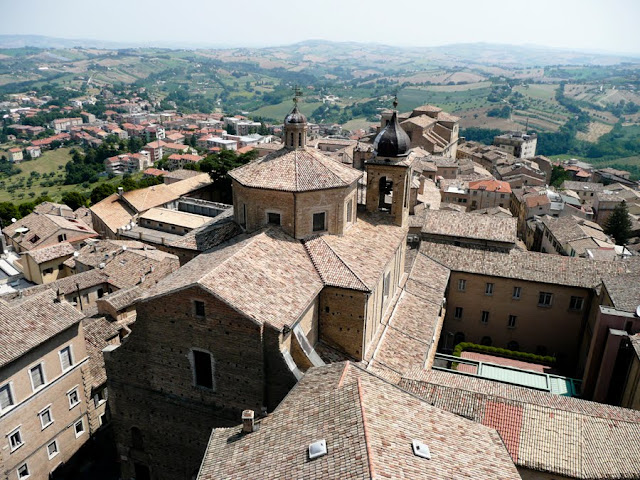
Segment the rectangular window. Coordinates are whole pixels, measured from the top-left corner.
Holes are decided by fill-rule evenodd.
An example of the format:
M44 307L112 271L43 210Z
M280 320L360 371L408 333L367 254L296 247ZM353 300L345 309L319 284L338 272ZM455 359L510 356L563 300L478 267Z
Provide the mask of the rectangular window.
M83 434L84 432L84 427L83 420L81 419L74 424L74 429L76 438Z
M454 313L454 318L457 319L461 319L463 314L463 308L461 307L456 307Z
M517 286L513 288L513 293L512 298L515 299L520 299L521 295L521 287Z
M583 306L583 297L580 297L572 296L570 300L570 307L569 305L570 310L582 310Z
M508 322L508 327L511 328L515 328L516 324L516 318L518 318L514 315L509 315Z
M72 354L71 350L71 346L68 346L59 351L59 353L62 370L65 371L70 368L73 364Z
M11 451L15 450L24 444L21 434L21 433L19 428L12 432L8 435L9 438L9 442Z
M551 306L552 302L552 293L544 292L540 292L538 305L541 306Z
M483 324L487 324L489 319L489 312L487 311L482 311L481 320L481 321Z
M388 273L384 276L383 281L383 294L385 298L389 296L390 290L390 273Z
M50 407L47 407L47 408L39 413L41 424L42 429L46 428L47 427L53 423L53 420L51 412Z
M486 283L485 294L488 295L493 295L494 288L494 284L492 283Z
M68 393L69 407L70 409L74 407L80 403L78 392L77 388L75 388L69 392Z
M194 303L195 315L200 317L204 317L205 315L205 305L203 301L194 300Z
M47 268L42 271L42 272L45 276L46 275L53 273L53 268Z
M93 397L94 403L94 405L96 408L108 400L108 392L107 387L105 387L95 392Z
M267 215L269 224L280 226L281 224L281 215L278 213L268 212Z
M27 465L26 463L18 467L17 471L18 479L25 479L29 477L29 470Z
M30 369L30 376L33 390L36 390L45 384L45 379L42 364L40 364Z
M203 387L209 389L213 389L213 374L211 357L210 353L194 350L193 351L195 374L195 382L197 386Z
M104 295L104 290L103 288L99 288L97 291L98 298L102 298Z
M313 214L313 231L316 232L322 231L326 230L325 221L325 212L321 212Z
M466 280L464 279L459 279L458 284L458 290L461 291L465 291L466 287Z
M353 214L353 201L354 200L350 199L347 204L347 222L350 223L352 222Z
M14 401L11 389L9 383L0 387L0 412L5 410L14 405Z
M61 234L59 235L58 236L58 242L61 242L66 240L67 238L66 234Z
M56 440L54 440L54 441L47 445L47 450L48 458L51 459L56 456L59 452L59 450L58 445Z

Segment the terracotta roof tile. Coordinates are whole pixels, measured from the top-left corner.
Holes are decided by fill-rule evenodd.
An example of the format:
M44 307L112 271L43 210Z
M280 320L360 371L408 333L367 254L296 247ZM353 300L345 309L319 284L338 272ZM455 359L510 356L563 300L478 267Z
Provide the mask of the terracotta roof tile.
M285 148L271 153L264 157L231 171L229 175L244 186L276 190L299 192L350 186L362 176L361 172L338 162L313 149L300 149L294 150Z

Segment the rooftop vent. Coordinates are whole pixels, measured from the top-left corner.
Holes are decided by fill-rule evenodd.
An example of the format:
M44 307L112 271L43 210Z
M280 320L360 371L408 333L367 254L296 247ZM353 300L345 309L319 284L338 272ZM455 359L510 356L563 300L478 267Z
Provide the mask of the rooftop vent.
M420 458L430 459L431 457L429 449L427 445L417 440L413 440L412 445L413 453L417 456L422 457Z
M326 440L322 439L309 444L308 450L309 452L309 459L312 460L323 456L327 454Z

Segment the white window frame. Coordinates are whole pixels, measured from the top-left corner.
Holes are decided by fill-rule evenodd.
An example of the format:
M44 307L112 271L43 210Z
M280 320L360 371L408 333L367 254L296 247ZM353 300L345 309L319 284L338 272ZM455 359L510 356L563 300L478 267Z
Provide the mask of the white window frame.
M36 392L46 387L47 383L44 367L44 362L41 362L29 368L29 376L33 392ZM42 374L43 383L37 387L36 388L33 382L32 370L39 368Z
M42 430L43 430L55 422L51 411L51 404L49 404L38 413L39 419L40 417L41 426ZM49 414L50 421L49 422L45 424L43 420L43 415L48 412Z
M8 443L10 448L10 452L12 453L24 445L25 443L24 439L22 435L21 430L22 425L20 425L11 430L7 435ZM20 443L14 446L12 443L11 438L16 434L18 435Z
M522 288L519 286L514 286L513 292L512 295L512 299L518 300L521 298Z
M16 470L17 474L17 478L20 480L23 480L29 478L30 476L29 468L26 462L25 462L19 466L18 467ZM21 470L24 466L26 469L26 475L24 475L24 476L20 474L20 468Z
M79 438L81 436L85 433L85 430L83 418L80 418L78 421L74 422L73 426L75 435L75 438ZM80 424L82 429L80 432L78 432L76 427L77 427L78 424Z
M458 291L462 291L462 292L466 291L466 279L459 279L458 282Z
M67 391L67 395L69 403L69 408L70 410L74 408L78 405L80 404L80 396L78 390L78 385ZM75 393L77 401L74 403L72 403L71 396L75 391Z
M50 460L57 456L60 452L58 443L57 439L56 439L48 443L46 447L48 458ZM55 445L56 451L52 454L50 453L49 448L51 445Z
M107 402L108 398L108 391L106 386L104 386L104 387L96 391L93 396L94 405L96 408ZM98 398L101 393L102 395L102 399Z
M16 403L14 394L12 386L12 382L7 382L6 384L2 385L0 385L0 389L1 388L7 387L7 389L10 401L11 402L9 406L4 408L4 409L0 407L0 413L8 412L10 410L15 407Z
M494 292L494 288L495 284L490 282L487 282L485 288L485 295L491 296Z
M72 345L69 345L59 350L59 356L62 372L65 372L73 368L74 364ZM63 365L63 352L68 350L69 360L69 366L65 369Z

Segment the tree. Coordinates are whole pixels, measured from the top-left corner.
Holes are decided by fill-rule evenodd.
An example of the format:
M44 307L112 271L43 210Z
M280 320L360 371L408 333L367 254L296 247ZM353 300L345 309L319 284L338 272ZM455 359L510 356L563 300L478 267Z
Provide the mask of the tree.
M99 202L105 198L111 195L117 191L117 187L112 184L108 183L102 183L94 188L91 192L90 197L91 203L95 204Z
M611 214L606 221L603 229L606 234L612 236L615 240L617 245L625 245L631 235L631 220L628 211L627 203L624 200L616 206Z
M76 210L81 207L86 205L87 200L85 196L78 192L73 191L65 193L62 197L62 202L68 206L73 210Z
M565 180L569 180L570 178L568 173L565 169L560 166L553 166L552 171L550 182L550 185L556 187L560 187Z

